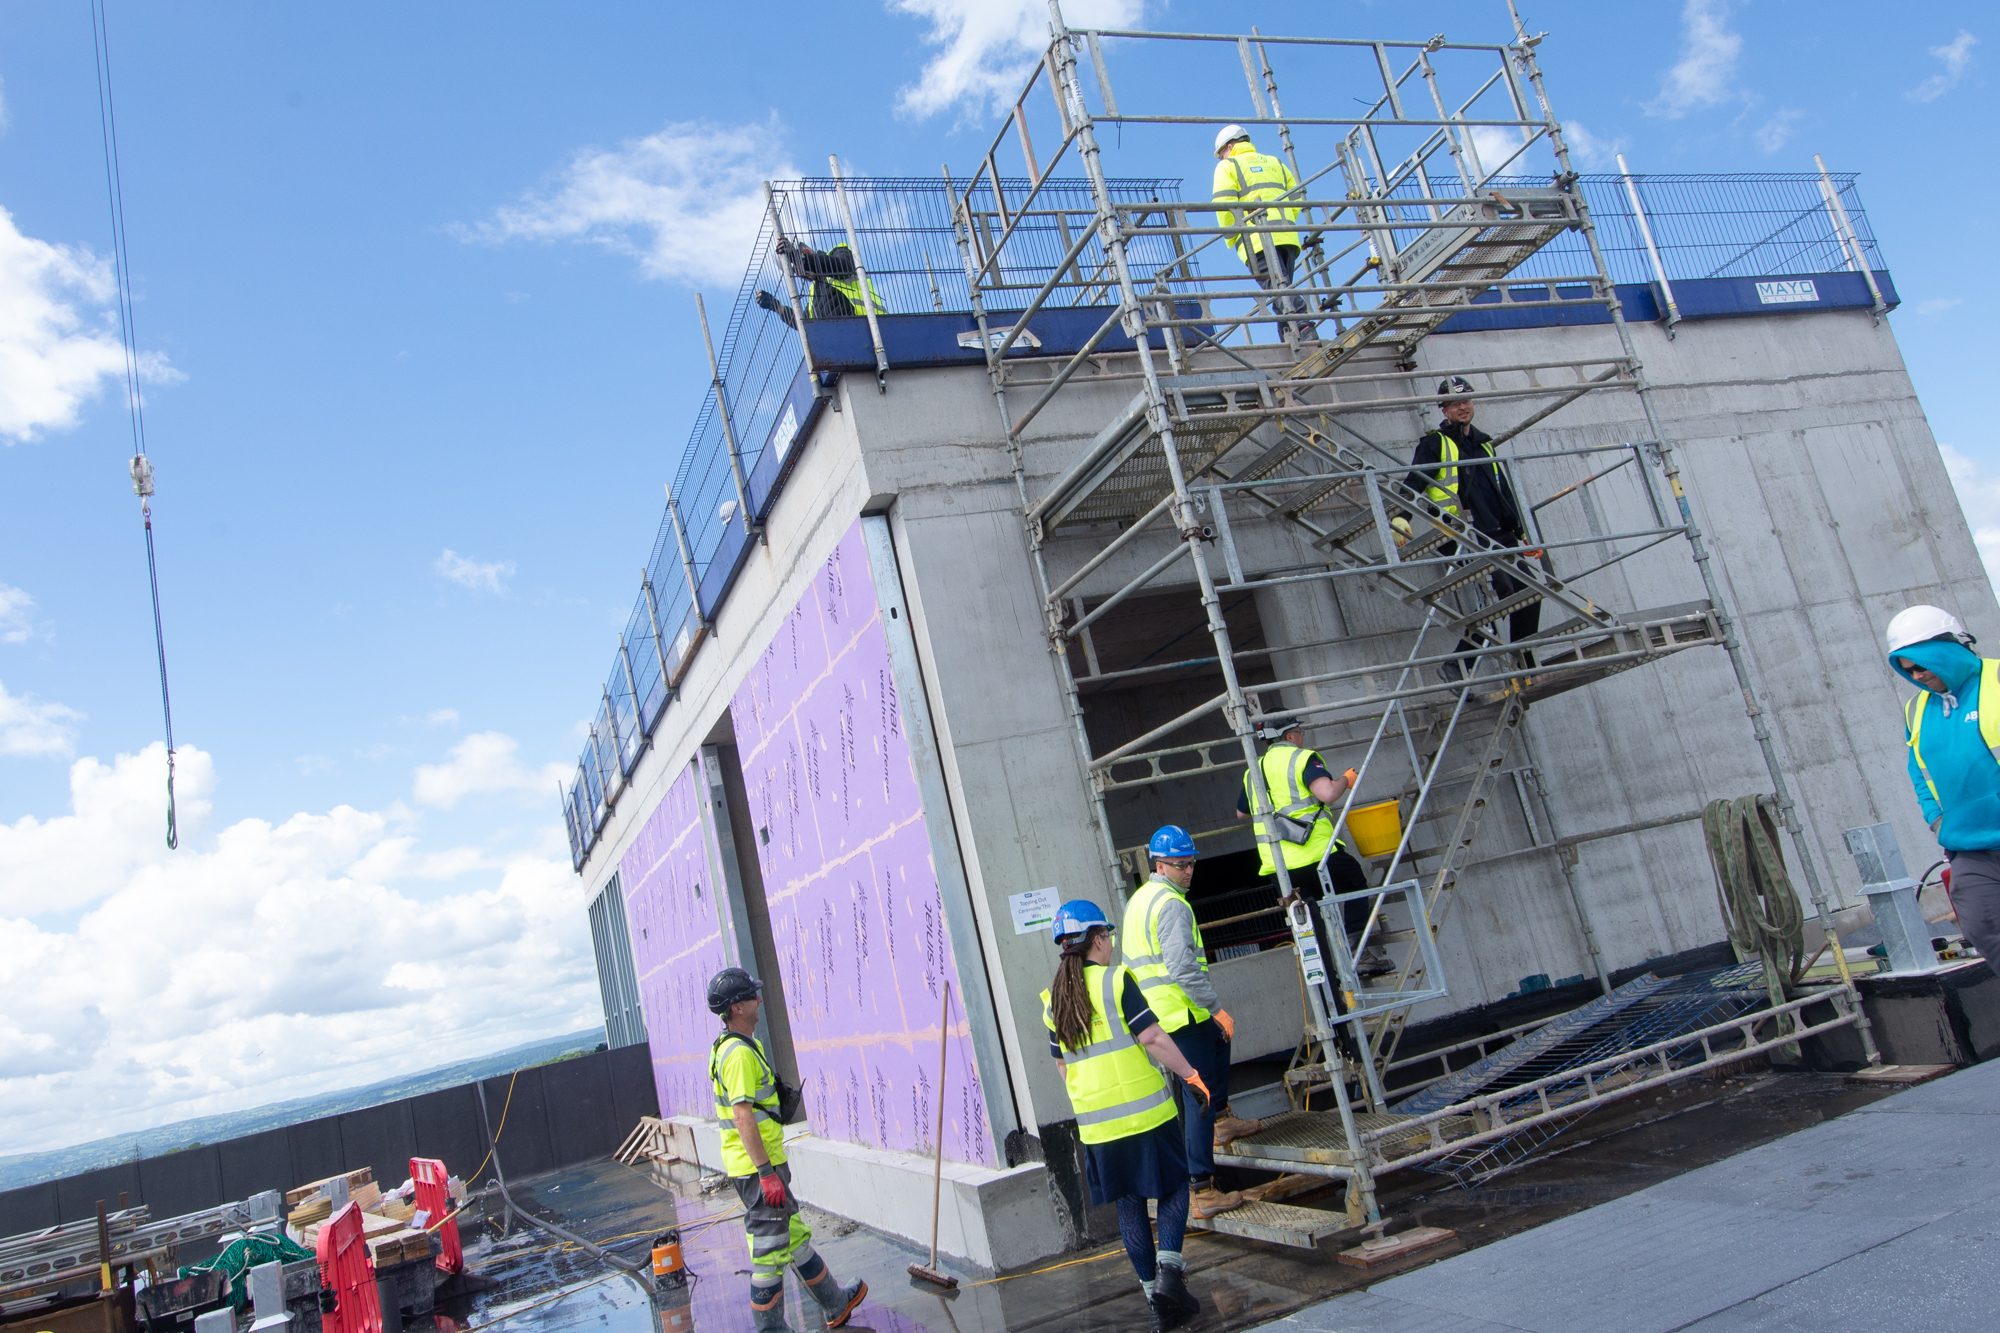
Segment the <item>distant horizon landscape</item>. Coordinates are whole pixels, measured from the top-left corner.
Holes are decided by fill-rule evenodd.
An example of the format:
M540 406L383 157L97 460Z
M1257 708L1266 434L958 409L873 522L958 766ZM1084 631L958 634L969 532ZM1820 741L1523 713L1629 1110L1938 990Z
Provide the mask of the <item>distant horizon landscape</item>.
M145 1130L101 1138L67 1147L0 1157L0 1190L21 1188L132 1160L163 1156L173 1152L284 1127L327 1116L365 1108L554 1061L593 1050L604 1043L604 1028L598 1026L557 1037L544 1039L402 1077L236 1111L178 1121Z

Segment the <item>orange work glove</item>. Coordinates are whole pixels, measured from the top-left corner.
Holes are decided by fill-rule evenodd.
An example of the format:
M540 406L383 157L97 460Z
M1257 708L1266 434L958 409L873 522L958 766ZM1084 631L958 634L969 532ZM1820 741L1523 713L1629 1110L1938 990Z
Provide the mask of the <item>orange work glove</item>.
M1348 789L1352 789L1358 784L1358 771L1351 767L1344 771L1342 775Z
M1216 1010L1213 1015L1214 1019L1224 1032L1225 1040L1233 1042L1234 1023L1232 1018L1226 1011Z
M1188 1076L1184 1081L1186 1085L1194 1090L1200 1099L1201 1109L1206 1112L1212 1100L1211 1093L1197 1071Z

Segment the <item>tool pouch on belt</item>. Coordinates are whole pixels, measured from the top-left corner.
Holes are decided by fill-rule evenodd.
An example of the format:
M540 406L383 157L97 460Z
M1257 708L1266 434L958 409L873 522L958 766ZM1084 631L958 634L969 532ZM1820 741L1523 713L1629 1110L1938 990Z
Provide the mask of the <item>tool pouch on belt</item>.
M1281 840L1291 845L1303 845L1311 840L1315 820L1301 821L1282 814L1274 814L1274 826Z
M778 1117L782 1124L793 1124L798 1118L803 1106L803 1094L801 1089L789 1083L773 1069L773 1077L777 1091Z

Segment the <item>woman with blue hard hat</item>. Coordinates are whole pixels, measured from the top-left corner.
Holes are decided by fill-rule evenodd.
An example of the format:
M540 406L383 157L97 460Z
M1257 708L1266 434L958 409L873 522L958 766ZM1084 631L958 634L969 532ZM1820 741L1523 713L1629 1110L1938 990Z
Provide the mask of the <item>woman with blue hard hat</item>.
M1189 1212L1187 1157L1173 1097L1155 1061L1180 1077L1205 1107L1208 1087L1154 1016L1136 978L1127 966L1113 964L1113 927L1095 903L1076 899L1060 906L1051 928L1063 956L1051 988L1041 993L1051 1052L1061 1069L1085 1150L1087 1180L1091 1205L1116 1204L1123 1243L1147 1297L1152 1329L1160 1333L1188 1322L1201 1308L1186 1287L1180 1249ZM1158 1244L1148 1215L1147 1200L1157 1200Z

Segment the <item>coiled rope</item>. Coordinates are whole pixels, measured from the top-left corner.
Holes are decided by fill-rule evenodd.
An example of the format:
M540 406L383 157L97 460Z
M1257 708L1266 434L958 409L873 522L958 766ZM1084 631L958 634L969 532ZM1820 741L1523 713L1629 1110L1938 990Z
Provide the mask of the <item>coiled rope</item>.
M1729 939L1742 955L1760 955L1773 982L1782 974L1787 985L1797 985L1804 971L1804 911L1785 866L1776 822L1763 797L1747 796L1713 801L1703 809L1703 827L1706 846L1716 878L1719 903Z

